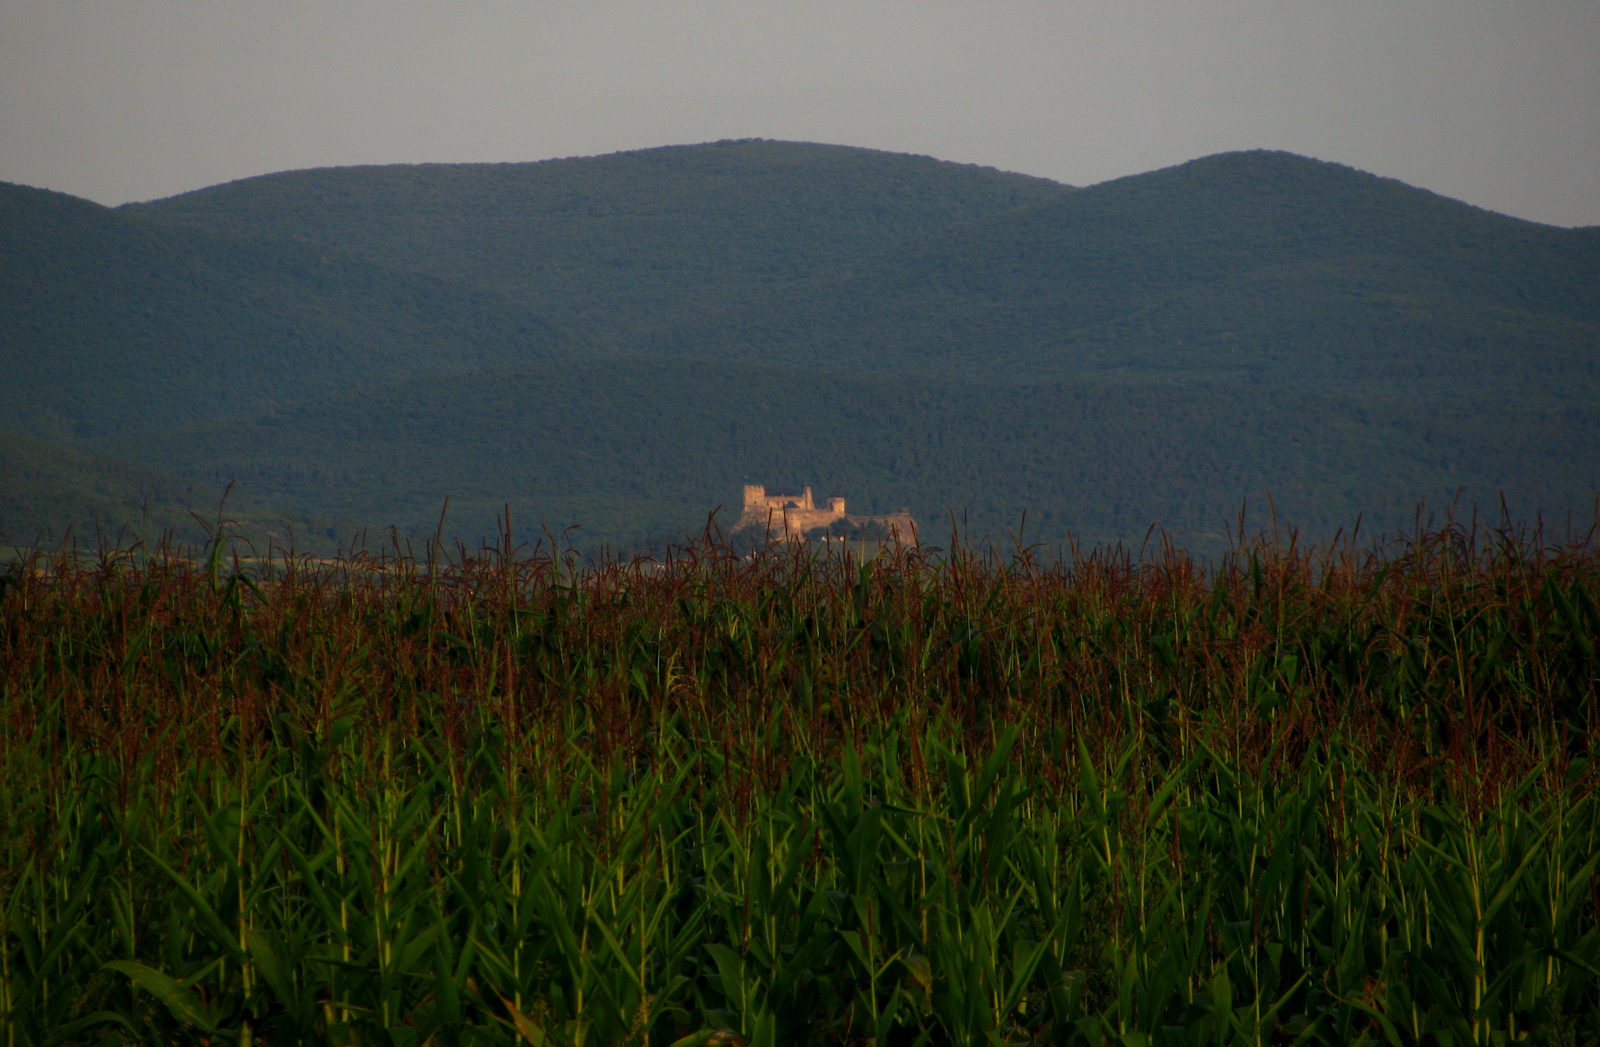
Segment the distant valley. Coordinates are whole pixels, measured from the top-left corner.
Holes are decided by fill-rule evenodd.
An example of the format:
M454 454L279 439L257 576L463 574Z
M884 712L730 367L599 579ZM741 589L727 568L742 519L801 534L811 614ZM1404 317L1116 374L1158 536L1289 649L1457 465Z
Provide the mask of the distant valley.
M545 528L589 548L643 549L701 527L714 505L737 516L740 484L847 492L862 513L908 506L942 545L953 520L969 534L1034 540L1139 543L1154 524L1201 553L1218 550L1245 503L1324 539L1361 516L1366 532L1408 526L1420 501L1589 522L1600 487L1600 229L1558 229L1503 217L1348 168L1278 153L1232 153L1086 188L924 158L797 142L739 141L527 164L393 166L278 173L117 210L28 187L0 185L0 360L9 379L0 408L0 545L87 525L185 528L190 507L212 515L227 483L261 535L293 529L313 544L347 541L355 531L431 534L448 497L450 532L468 542L493 533L504 505L528 534Z

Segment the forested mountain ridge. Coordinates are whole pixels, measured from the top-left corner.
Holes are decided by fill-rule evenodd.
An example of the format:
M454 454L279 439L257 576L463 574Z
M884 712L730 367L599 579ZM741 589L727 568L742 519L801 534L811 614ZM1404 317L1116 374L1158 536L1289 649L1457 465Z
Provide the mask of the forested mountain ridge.
M768 300L790 282L852 267L903 239L1067 193L1058 183L971 165L849 147L759 140L741 140L530 163L393 165L297 171L261 176L126 208L126 212L230 235L286 238L327 245L391 268L420 272L496 290L508 298L600 340L626 346L664 323Z
M1508 506L1521 517L1593 514L1600 458L1600 229L1565 230L1516 221L1349 168L1279 153L1231 153L1082 189L986 169L840 147L746 140L532 164L397 166L282 173L117 210L26 187L0 186L0 359L8 378L0 425L75 446L65 458L35 445L5 477L0 527L57 499L65 516L131 502L131 489L191 482L202 506L234 479L252 514L431 533L447 496L455 533L474 542L509 502L519 518L624 547L648 534L684 534L747 481L845 495L856 512L910 507L938 539L952 516L996 536L1022 521L1043 542L1137 540L1156 523L1199 551L1213 551L1242 503L1267 504L1320 538L1362 514L1368 529L1406 525L1418 501Z
M0 357L8 393L0 402L0 424L55 438L127 437L139 432L207 421L280 403L412 376L512 366L576 350L576 339L491 292L414 274L394 272L319 245L264 240L238 241L192 229L156 224L59 193L0 183Z
M1268 384L1394 393L1482 394L1507 387L1535 396L1562 396L1600 383L1600 235L1519 221L1334 164L1278 153L1230 153L1083 189L908 242L848 277L827 277L762 307L715 316L665 332L646 347L649 351L895 373L960 374L1008 381L1095 375L1145 379L1230 378Z
M862 372L1027 381L1083 377L1153 380L1219 379L1368 394L1580 401L1600 389L1600 234L1519 221L1336 164L1266 151L1223 154L1078 190L985 169L839 147L745 140L531 164L399 166L296 172L251 179L128 209L134 213L216 231L292 237L501 291L616 351Z

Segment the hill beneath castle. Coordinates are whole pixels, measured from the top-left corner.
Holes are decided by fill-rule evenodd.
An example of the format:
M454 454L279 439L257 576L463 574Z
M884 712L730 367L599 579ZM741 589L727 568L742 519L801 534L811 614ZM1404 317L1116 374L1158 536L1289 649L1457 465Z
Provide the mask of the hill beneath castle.
M490 534L505 502L524 533L582 523L578 539L626 547L641 537L681 534L704 524L708 509L721 505L723 527L733 528L746 479L791 492L824 475L827 495L846 495L853 512L880 515L908 506L925 533L946 542L952 513L965 531L999 537L1017 529L1026 510L1028 535L1056 545L1071 531L1085 541L1140 541L1156 520L1191 547L1214 550L1246 500L1264 523L1272 500L1281 516L1324 536L1364 515L1367 530L1409 526L1418 498L1445 507L1464 485L1466 498L1495 508L1503 491L1512 510L1526 515L1548 506L1585 506L1592 494L1594 450L1572 445L1574 421L1562 412L1499 411L1488 426L1474 408L1384 401L1359 402L1292 390L1248 389L1227 381L1162 385L1075 380L1014 385L823 374L739 363L692 363L646 359L551 364L482 381L474 376L421 380L284 408L237 422L177 432L145 444L153 460L219 485L234 477L256 498L358 520L380 491L392 520L413 533L431 533L447 491L453 527Z
M1347 168L1279 153L1234 153L1082 189L982 168L841 147L750 140L530 164L397 166L280 173L114 210L26 187L0 186L0 359L11 378L0 424L88 461L124 463L215 491L237 478L241 495L289 516L431 531L446 496L461 535L488 533L503 502L521 518L619 545L698 527L711 505L733 504L744 481L846 494L865 512L909 506L921 521L957 519L996 535L1026 519L1032 537L1138 541L1156 523L1198 547L1214 544L1247 499L1325 536L1365 512L1367 527L1404 525L1420 499L1506 503L1520 515L1591 512L1600 464L1600 229L1556 229L1507 218Z

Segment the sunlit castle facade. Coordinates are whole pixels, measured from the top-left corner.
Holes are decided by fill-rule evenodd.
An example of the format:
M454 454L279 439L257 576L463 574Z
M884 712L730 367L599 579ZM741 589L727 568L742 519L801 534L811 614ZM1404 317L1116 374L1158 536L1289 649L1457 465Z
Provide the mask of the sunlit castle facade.
M828 498L826 508L818 508L811 488L807 485L801 494L769 494L763 485L745 485L743 489L743 509L735 529L748 527L765 530L774 537L797 541L805 540L809 534L819 529L831 529L842 520L854 530L875 523L890 534L906 541L914 541L915 525L907 511L883 516L851 516L846 513L846 500L842 497Z

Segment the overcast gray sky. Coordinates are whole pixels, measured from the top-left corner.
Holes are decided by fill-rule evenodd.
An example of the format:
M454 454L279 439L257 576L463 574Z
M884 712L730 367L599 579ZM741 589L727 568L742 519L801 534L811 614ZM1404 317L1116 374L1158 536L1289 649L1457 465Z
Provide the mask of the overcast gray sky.
M531 160L743 136L851 144L995 166L1082 185L1236 148L1272 147L1349 164L1505 213L1561 225L1600 224L1600 0L1274 0L1118 0L1108 3L785 0L781 3L643 0L561 3L491 0L0 0L0 179L58 189L110 204L156 197L276 169L361 163Z

